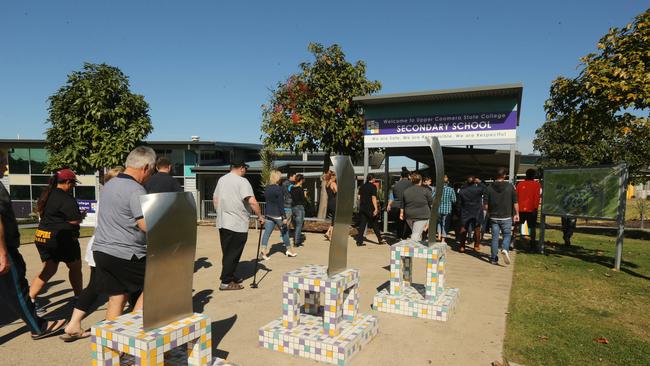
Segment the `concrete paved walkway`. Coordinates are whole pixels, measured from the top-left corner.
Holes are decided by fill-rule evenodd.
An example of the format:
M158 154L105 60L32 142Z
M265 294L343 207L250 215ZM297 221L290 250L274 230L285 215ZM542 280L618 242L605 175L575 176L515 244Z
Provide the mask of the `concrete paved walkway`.
M350 241L348 265L361 271L360 312L378 315L380 328L378 336L353 360L352 365L489 365L491 361L501 360L507 308L512 278L512 267L492 266L482 257L448 251L446 286L460 288L460 302L449 322L444 323L373 311L370 307L372 299L378 288L388 281L389 247L369 244L365 247L357 247ZM317 362L262 349L257 346L258 328L281 315L281 277L283 273L306 264L326 264L328 244L321 234L307 234L306 246L298 249L299 257L287 258L280 252L273 254L270 260L262 263L271 272L259 271L258 278L262 277L258 290L247 287L251 282L258 235L252 230L238 271L240 276L249 277L245 282L246 289L242 291L218 292L221 255L217 230L212 227L199 227L196 269L194 280L194 296L195 310L209 315L213 322L213 354L239 365L311 365ZM55 337L33 342L22 322L0 308L0 365L90 365L90 342L84 339L67 345ZM48 304L48 316L67 316L72 309L67 305L73 295L67 280L67 268L63 264L42 297ZM27 263L29 281L40 267L40 260L33 244L21 246L21 251ZM105 304L83 322L88 327L104 318ZM422 282L424 278L424 263L415 260L414 282ZM271 238L271 243L280 243L277 231ZM84 265L85 281L89 280L88 268ZM482 251L486 256L490 249L485 245ZM85 247L87 239L83 239L81 244Z

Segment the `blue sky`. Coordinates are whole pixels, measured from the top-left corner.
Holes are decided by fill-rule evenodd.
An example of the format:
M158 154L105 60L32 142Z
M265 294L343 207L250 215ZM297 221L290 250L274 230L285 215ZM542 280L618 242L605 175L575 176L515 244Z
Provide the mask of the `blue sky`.
M299 63L311 60L306 48L309 42L341 45L350 62L362 59L367 63L367 76L382 82L382 94L520 82L524 83L519 150L531 153L534 132L544 120L543 106L552 80L559 75L574 76L581 56L594 51L596 42L611 26L623 26L648 7L643 1L353 1L100 1L9 1L0 3L0 138L42 138L46 127L47 98L66 82L67 73L81 68L83 62L107 63L118 67L130 77L132 90L144 95L150 106L155 130L148 138L157 140L186 139L198 134L204 140L259 142L260 106L267 101L269 90L296 70Z

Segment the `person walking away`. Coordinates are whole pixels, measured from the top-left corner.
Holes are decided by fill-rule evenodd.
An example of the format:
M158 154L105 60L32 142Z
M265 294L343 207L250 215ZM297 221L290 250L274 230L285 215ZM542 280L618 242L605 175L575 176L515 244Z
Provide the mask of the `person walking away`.
M564 244L568 246L572 245L571 244L571 239L577 223L577 219L575 218L570 217L566 216L562 216L561 219L561 228L562 228Z
M519 209L516 192L513 185L509 182L505 181L506 169L502 167L497 170L495 180L487 189L487 209L491 222L492 241L491 242L491 264L498 264L498 255L499 234L503 233L503 244L501 252L506 264L510 264L509 250L512 233L513 219L515 223L519 221Z
M284 209L284 203L282 187L278 184L282 173L276 170L270 171L269 183L266 187L264 192L266 205L265 215L264 232L261 245L261 256L263 260L269 260L268 242L274 228L278 226L285 248L285 254L289 257L295 257L297 254L291 251L291 245L288 233L287 222Z
M433 198L430 189L422 185L422 176L418 173L413 173L411 177L412 186L406 189L403 194L403 208L400 214L400 218L406 221L412 231L411 240L422 241L422 234L427 228L431 213L431 206L433 203Z
M326 181L326 191L328 199L327 204L327 211L326 218L329 218L331 220L330 225L325 235L327 240L331 240L332 235L335 216L336 206L336 198L338 190L335 171L328 171L329 177Z
M285 216L287 220L287 227L289 230L290 235L291 233L291 226L293 222L292 204L291 193L290 194L291 189L295 183L295 179L296 173L294 172L287 172L287 179L282 182L282 186L284 202L284 206Z
M171 168L172 170L172 165L170 161L167 157L159 157L156 162L156 169L158 171L154 174L145 182L144 187L147 193L180 192L184 191L180 184L172 175Z
M378 244L388 244L382 237L378 221L380 210L377 197L377 189L375 185L375 179L373 174L368 174L366 181L359 189L359 225L356 240L356 246L364 246L364 232L366 231L366 227L373 229L376 236Z
M518 183L516 187L519 207L520 218L522 227L525 222L530 233L530 250L534 249L536 245L536 231L538 208L540 203L541 191L541 184L535 180L536 173L535 169L528 169L526 172L526 177L524 181ZM522 240L524 235L529 233L522 233Z
M244 177L249 166L242 161L236 161L231 164L230 172L219 179L213 196L213 200L217 215L216 224L219 231L220 242L222 250L222 266L220 290L241 290L243 280L234 275L248 237L249 222L251 211L256 214L261 225L265 225L265 220L255 196L249 181Z
M473 175L467 179L467 184L459 191L458 198L460 209L460 231L458 236L459 252L464 252L465 248L465 244L468 239L468 235L472 235L474 242L474 249L476 252L480 251L481 225L481 221L483 206L484 194L485 192L484 187L475 183Z
M297 247L302 246L302 230L305 216L306 192L303 188L304 178L303 174L296 174L294 184L290 190L292 206L292 213L295 227L294 230L294 246Z
M442 195L439 208L438 229L438 236L437 240L442 243L446 243L446 237L447 237L450 225L450 219L452 208L456 201L456 194L453 189L449 185L449 180L446 174L443 179L444 181L443 191Z
M75 302L73 312L69 321L64 330L64 334L59 337L65 342L72 342L81 339L86 338L90 336L90 332L83 329L81 322L99 297L99 290L100 288L95 267L96 267L93 255L93 244L95 237L94 234L87 243L84 259L90 267L90 279L88 284L83 290ZM119 166L109 170L104 177L104 185L111 179L124 171L123 167Z
M147 248L146 239L147 228L139 198L147 193L143 185L151 175L154 169L156 158L155 152L150 147L140 146L132 150L127 157L124 171L106 183L100 193L100 208L97 214L97 224L93 244L93 253L99 285L99 292L108 295L106 319L113 320L122 315L129 294L143 290L145 273ZM144 294L141 294L134 307L134 311L142 309Z
M4 305L21 318L30 331L32 340L41 339L56 334L64 328L66 321L62 319L45 320L37 315L35 306L30 298L28 281L25 277L26 271L26 265L22 256L19 251L20 241L20 235L9 193L1 181L0 184L0 300ZM7 160L4 153L0 152L0 180L4 175L7 169Z
M35 243L44 267L33 280L30 287L30 298L35 302L38 295L46 284L57 271L60 262L64 262L69 270L69 280L73 290L75 298L79 296L83 288L83 279L81 269L81 254L79 240L79 225L85 217L85 213L81 214L77 202L72 193L77 181L75 173L69 169L61 169L52 176L48 186L42 193L37 204L37 210L41 219L36 234Z
M406 167L402 167L399 181L395 183L392 189L393 195L393 199L388 201L387 210L392 216L397 218L397 229L396 234L398 239L404 239L410 235L410 229L404 220L400 219L400 213L403 208L402 197L404 191L412 185L410 178L410 173Z

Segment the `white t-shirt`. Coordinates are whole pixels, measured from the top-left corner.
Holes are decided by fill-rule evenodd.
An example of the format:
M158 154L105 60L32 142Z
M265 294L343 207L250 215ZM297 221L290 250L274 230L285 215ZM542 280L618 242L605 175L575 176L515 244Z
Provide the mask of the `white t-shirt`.
M229 173L219 179L213 197L217 200L216 213L217 214L216 223L217 227L237 232L246 233L248 231L251 208L245 198L255 196L252 187L247 179L233 173Z
M94 235L93 235L88 242L86 249L85 257L85 261L87 262L90 267L96 267L95 263L92 250L94 239Z

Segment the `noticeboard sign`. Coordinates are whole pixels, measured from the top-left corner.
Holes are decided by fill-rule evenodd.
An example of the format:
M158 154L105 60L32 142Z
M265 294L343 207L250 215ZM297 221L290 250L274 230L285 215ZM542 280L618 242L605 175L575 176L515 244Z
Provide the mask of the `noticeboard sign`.
M580 168L544 169L542 213L546 215L557 216L572 216L586 218L618 220L620 211L619 207L621 203L621 193L624 188L625 165L602 167Z

